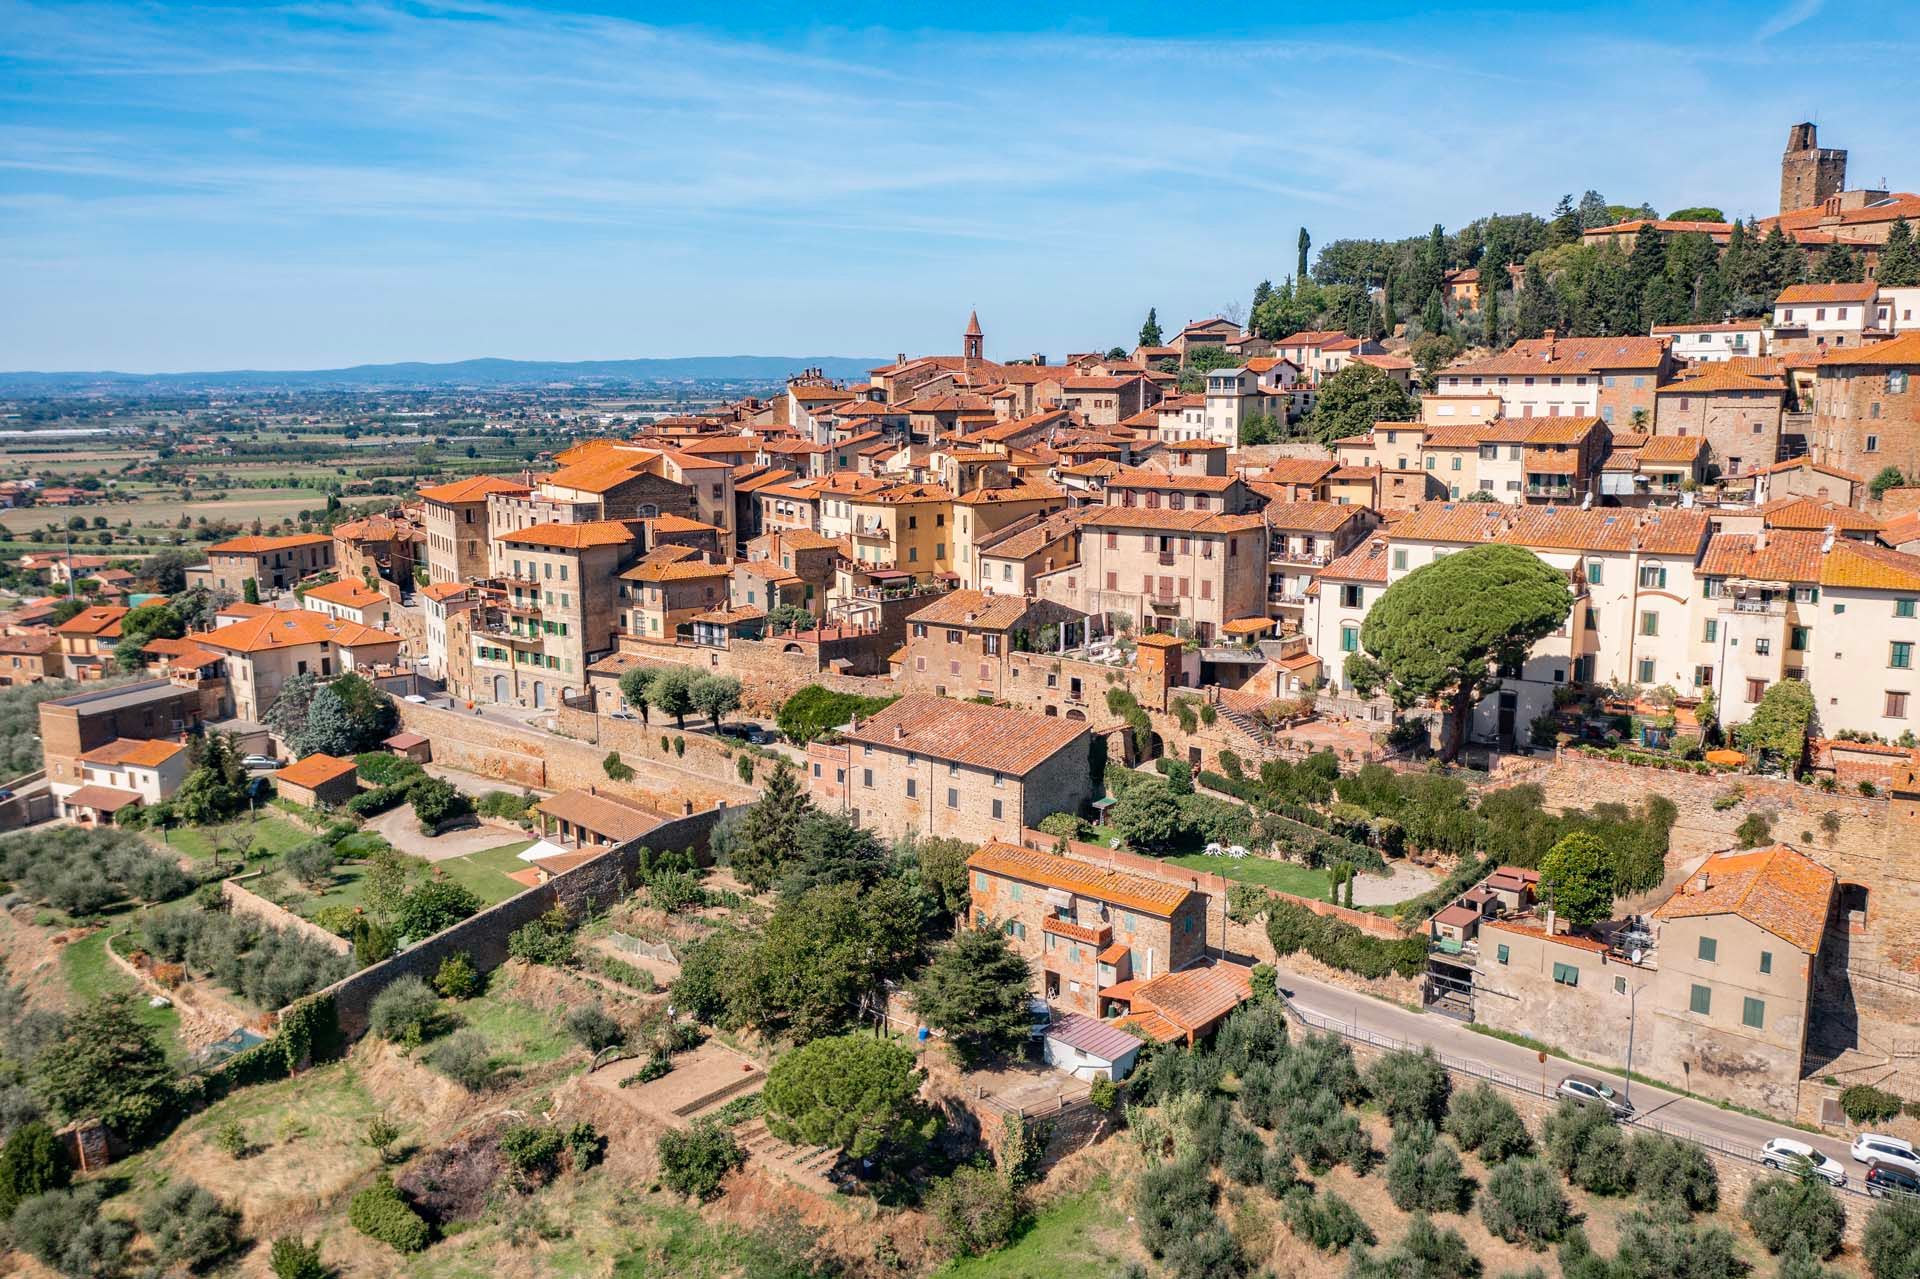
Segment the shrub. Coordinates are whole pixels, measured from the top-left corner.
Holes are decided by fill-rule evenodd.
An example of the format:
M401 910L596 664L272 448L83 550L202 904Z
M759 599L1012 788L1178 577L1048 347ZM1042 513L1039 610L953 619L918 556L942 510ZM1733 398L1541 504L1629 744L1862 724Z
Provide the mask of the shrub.
M471 1091L482 1091L492 1082L494 1074L492 1055L486 1039L479 1031L468 1029L456 1033L435 1046L425 1057L426 1064Z
M16 1127L0 1150L0 1224L23 1201L67 1185L70 1178L70 1166L65 1147L49 1124L35 1119Z
M1390 1148L1386 1164L1386 1181L1389 1196L1398 1207L1406 1211L1455 1212L1461 1211L1468 1189L1459 1156L1451 1142L1436 1136L1431 1125L1407 1126L1397 1132Z
M1630 1144L1629 1159L1635 1191L1640 1197L1653 1201L1678 1205L1690 1213L1712 1211L1718 1204L1718 1175L1713 1162L1699 1146L1657 1133L1641 1132L1634 1135Z
M1282 1213L1286 1226L1298 1237L1323 1252L1337 1252L1357 1243L1371 1245L1377 1241L1377 1236L1348 1202L1329 1189L1316 1194L1299 1186L1289 1193L1284 1203Z
M524 826L531 824L527 813L534 802L534 796L529 792L516 793L509 791L496 790L485 792L475 802L475 810L481 816L514 821Z
M312 888L319 888L332 884L337 858L332 846L323 840L310 840L287 851L283 858L283 868L302 884Z
M607 1141L592 1124L583 1121L574 1124L563 1134L563 1140L571 1165L576 1172L584 1171L598 1164L604 1156Z
M369 1119L361 1141L377 1153L383 1162L391 1162L392 1148L402 1134L401 1129L383 1114Z
M156 1261L162 1269L183 1265L190 1270L203 1270L236 1250L240 1243L240 1215L191 1180L173 1181L150 1201L141 1214L140 1223L154 1249Z
M1830 1188L1815 1175L1796 1177L1772 1176L1756 1182L1748 1192L1741 1211L1756 1237L1770 1253L1780 1253L1790 1239L1803 1238L1815 1257L1828 1258L1839 1249L1847 1214Z
M269 1257L269 1265L276 1279L326 1279L328 1270L322 1261L318 1244L310 1244L298 1236L282 1236L274 1240Z
M520 1124L506 1130L501 1137L500 1151L508 1167L524 1177L543 1177L555 1171L561 1151L565 1148L565 1135L557 1128L539 1124Z
M1509 1159L1492 1172L1479 1199L1480 1216L1489 1231L1504 1240L1540 1251L1563 1235L1571 1221L1571 1209L1554 1169L1534 1158Z
M571 931L571 922L564 906L557 903L548 912L512 933L509 938L508 948L511 955L532 963L558 965L570 964L574 957L574 941Z
M1862 1251L1873 1279L1913 1279L1920 1271L1920 1199L1906 1196L1895 1196L1883 1200L1875 1207L1866 1225L1862 1242Z
M1083 838L1087 825L1077 814L1066 812L1055 812L1047 815L1040 820L1037 829L1051 836L1075 840Z
M1394 1127L1439 1123L1446 1114L1450 1084L1448 1075L1429 1048L1420 1051L1398 1050L1383 1053L1364 1074L1364 1083L1369 1093L1375 1098Z
M1269 903L1268 935L1278 954L1284 955L1303 950L1320 962L1376 980L1392 974L1412 978L1424 971L1426 960L1426 940L1418 936L1395 940L1374 937L1343 921L1320 916L1304 907L1276 898Z
M934 1221L933 1240L951 1256L973 1256L990 1252L1009 1242L1023 1215L1022 1195L1005 1177L987 1167L964 1167L935 1182L928 1195L928 1210Z
M404 975L391 983L373 1000L369 1013L368 1029L376 1036L409 1049L416 1048L446 1029L450 1020L445 1005L426 983L416 976Z
M603 770L609 779L618 782L629 782L635 777L635 771L622 760L618 751L610 751L602 762Z
M1531 1154L1533 1142L1524 1122L1512 1105L1489 1084L1482 1082L1454 1095L1450 1103L1444 1129L1464 1150L1477 1151L1482 1161L1490 1165Z
M647 877L646 886L651 904L670 914L676 914L691 908L707 904L707 896L696 873L685 870L661 870Z
M684 1130L669 1130L661 1135L658 1148L663 1182L676 1193L698 1200L710 1199L715 1195L728 1172L744 1164L747 1155L729 1130L710 1120L703 1120Z
M477 992L479 985L479 974L468 954L463 951L448 956L441 964L433 980L434 989L445 998L459 1000L467 999Z
M261 1007L280 1008L345 976L350 970L346 959L325 945L291 929L276 929L259 921L217 910L181 910L148 914L143 925L149 950L161 960L183 964L195 973L204 974Z
M215 1147L232 1158L238 1159L245 1155L250 1148L251 1144L245 1128L238 1120L231 1120L217 1127L212 1139Z
M1840 1099L1841 1106L1848 1119L1856 1125L1880 1122L1897 1117L1901 1111L1902 1101L1895 1095L1871 1085L1857 1084L1843 1089Z
M590 1052L597 1053L603 1049L624 1042L626 1035L620 1024L598 1004L586 1004L572 1009L565 1018L565 1024L569 1033Z
M1542 1146L1547 1160L1573 1184L1596 1194L1608 1196L1625 1194L1631 1187L1633 1179L1624 1136L1606 1107L1564 1099L1542 1126Z
M1112 1079L1102 1077L1093 1079L1090 1085L1089 1100L1095 1108L1108 1113L1112 1112L1117 1102L1119 1087Z
M349 1223L362 1233L403 1253L418 1252L426 1248L430 1239L429 1225L402 1197L387 1174L381 1173L374 1184L354 1195L349 1208Z
M408 790L408 798L422 833L431 834L446 823L471 812L471 802L450 783L438 778L426 777L412 784Z
M420 764L403 756L384 751L370 751L355 756L354 761L358 777L375 787L384 787L402 785L427 775Z
M1349 1279L1401 1279L1406 1276L1444 1276L1448 1279L1471 1279L1481 1273L1481 1264L1463 1237L1456 1230L1437 1228L1425 1213L1415 1213L1410 1219L1406 1234L1386 1254L1376 1257L1360 1252L1349 1271Z
M104 1193L98 1185L50 1191L23 1201L15 1211L10 1224L14 1245L69 1279L89 1279L120 1274L134 1235L134 1225L125 1219L99 1212Z

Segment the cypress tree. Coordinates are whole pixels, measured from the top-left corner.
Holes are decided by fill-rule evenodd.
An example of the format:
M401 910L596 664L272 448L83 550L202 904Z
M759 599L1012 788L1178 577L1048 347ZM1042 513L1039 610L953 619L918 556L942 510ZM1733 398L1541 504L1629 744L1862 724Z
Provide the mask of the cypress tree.
M1890 230L1888 239L1880 252L1876 278L1880 284L1891 287L1920 285L1920 250L1916 250L1912 229L1906 219L1899 218Z
M1542 337L1548 327L1557 327L1556 299L1544 273L1537 264L1529 264L1524 274L1516 308L1516 338L1535 339Z
M1488 287L1488 283L1484 276L1481 282L1482 316L1483 325L1482 338L1485 345L1497 350L1501 344L1500 335L1499 292L1497 288Z
M1438 290L1431 291L1421 313L1421 326L1424 333L1432 335L1445 333L1445 323L1444 310Z
M1163 334L1157 318L1157 309L1150 307L1149 313L1139 332L1139 344L1148 347L1157 347L1163 345Z
M1308 256L1311 243L1311 238L1307 229L1303 226L1299 230L1297 242L1297 262L1296 279L1304 283L1308 278Z

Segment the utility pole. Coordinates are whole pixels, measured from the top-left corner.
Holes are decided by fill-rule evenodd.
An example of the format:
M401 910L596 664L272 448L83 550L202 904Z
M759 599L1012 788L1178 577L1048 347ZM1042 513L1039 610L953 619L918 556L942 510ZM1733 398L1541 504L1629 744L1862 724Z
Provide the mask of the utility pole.
M1637 996L1645 990L1650 983L1644 983L1629 992L1630 1006L1629 1037L1627 1047L1625 1082L1623 1099L1627 1105L1631 1107L1631 1088L1633 1077L1633 1052Z

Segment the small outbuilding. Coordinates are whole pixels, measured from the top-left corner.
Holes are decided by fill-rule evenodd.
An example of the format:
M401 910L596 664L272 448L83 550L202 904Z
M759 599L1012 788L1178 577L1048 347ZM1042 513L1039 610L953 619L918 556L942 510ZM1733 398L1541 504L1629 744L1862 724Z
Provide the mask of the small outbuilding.
M408 731L403 731L384 740L382 745L392 753L423 765L431 762L432 755L430 739L420 734Z
M1126 1079L1146 1041L1112 1024L1079 1013L1067 1012L1057 1016L1048 1027L1044 1042L1044 1058L1049 1065L1084 1080L1102 1078L1117 1081Z
M312 807L339 805L352 798L359 790L354 760L317 753L305 757L273 774L279 795L296 803Z

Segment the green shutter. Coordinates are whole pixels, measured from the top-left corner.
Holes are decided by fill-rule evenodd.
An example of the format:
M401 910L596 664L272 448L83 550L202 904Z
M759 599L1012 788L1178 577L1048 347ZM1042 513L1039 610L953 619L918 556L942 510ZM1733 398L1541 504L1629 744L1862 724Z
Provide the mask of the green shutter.
M1502 943L1497 946L1496 956L1499 963L1504 965L1509 963L1510 951L1507 944Z
M1711 990L1706 986L1696 984L1691 987L1690 1002L1690 1010L1695 1013L1706 1015L1710 1013L1711 1007Z
M1772 952L1764 951L1760 953L1759 972L1763 974L1770 974L1772 971Z
M1717 958L1717 940L1713 938L1704 936L1699 939L1698 946L1698 959L1707 962L1715 962Z
M1765 1021L1765 1008L1764 1001L1751 997L1746 997L1744 1001L1742 1019L1743 1025L1753 1028L1764 1029Z

